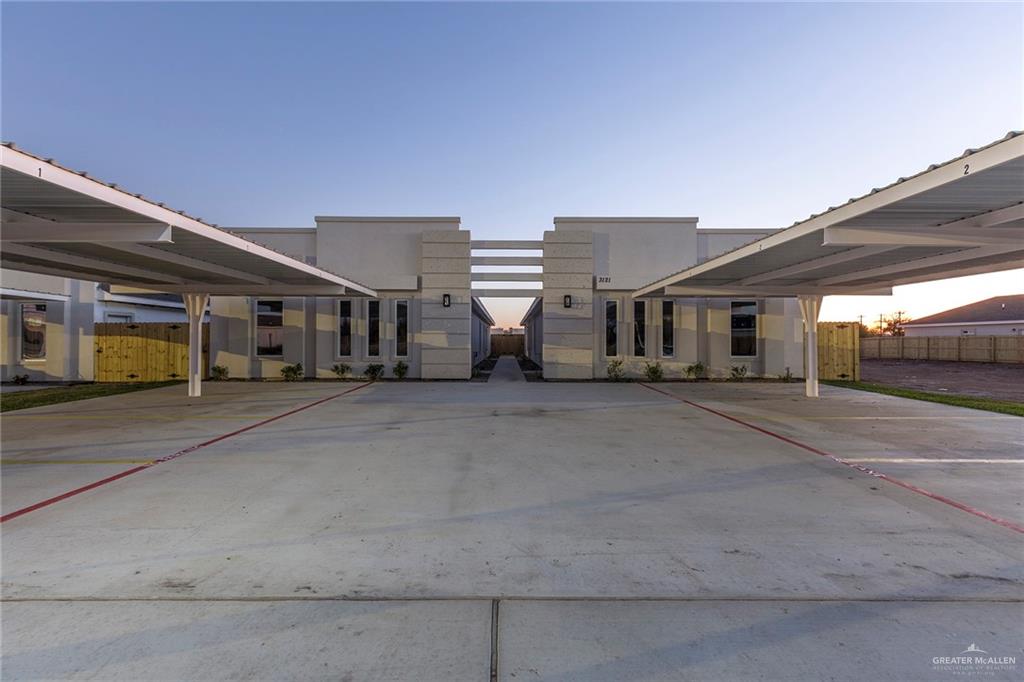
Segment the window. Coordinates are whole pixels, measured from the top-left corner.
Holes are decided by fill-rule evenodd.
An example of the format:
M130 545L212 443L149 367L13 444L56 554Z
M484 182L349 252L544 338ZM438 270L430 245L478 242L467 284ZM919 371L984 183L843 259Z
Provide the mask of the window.
M605 302L606 316L606 342L605 355L612 358L618 354L617 335L617 301L610 300Z
M380 337L381 335L380 300L369 300L367 303L367 356L376 357L380 356Z
M751 357L756 356L756 336L757 306L754 301L731 302L731 355L735 357Z
M41 360L46 358L46 326L45 322L46 310L46 304L21 304L21 357L25 360Z
M674 301L670 300L663 300L661 304L662 310L661 314L662 318L662 355L665 357L672 357L674 353Z
M133 322L133 316L129 313L108 313L106 315L106 322L111 323L121 323L125 324Z
M396 339L395 346L395 353L396 357L408 357L408 332L409 302L406 300L397 300L395 306L396 313L395 318Z
M352 301L348 300L339 300L338 305L339 333L339 340L338 353L339 357L348 357L352 355Z
M257 327L257 356L279 356L283 354L283 300L258 300L256 305Z
M646 356L646 301L636 300L634 303L634 317L633 326L634 348L634 355L638 357L642 357Z

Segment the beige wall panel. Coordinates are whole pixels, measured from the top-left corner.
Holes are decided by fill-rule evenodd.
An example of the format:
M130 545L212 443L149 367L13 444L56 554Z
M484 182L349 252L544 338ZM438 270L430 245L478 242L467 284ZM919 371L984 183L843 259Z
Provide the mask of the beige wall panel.
M549 258L545 256L543 260L543 268L545 275L561 273L572 274L588 274L592 276L593 270L593 263L591 259L568 258Z
M551 273L546 272L543 276L543 285L546 290L569 289L583 289L589 291L592 289L593 281L593 277L588 273L575 274Z
M422 257L439 258L470 257L471 253L471 248L469 242L449 242L437 243L424 241L422 245Z

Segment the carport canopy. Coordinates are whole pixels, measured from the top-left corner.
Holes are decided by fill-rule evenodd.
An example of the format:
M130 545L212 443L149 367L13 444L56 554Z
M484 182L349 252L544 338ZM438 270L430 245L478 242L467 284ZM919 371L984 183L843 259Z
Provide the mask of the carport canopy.
M894 286L1024 267L1024 133L1014 132L982 148L966 150L962 155L837 206L749 244L648 284L632 293L634 297L798 297L805 327L806 393L813 398L818 395L816 323L823 295L890 295Z
M78 172L4 144L0 149L0 265L4 268L109 284L123 291L141 290L182 294L190 326L190 359L189 396L201 395L201 323L210 295L333 296L377 296L371 288L218 228L211 224Z

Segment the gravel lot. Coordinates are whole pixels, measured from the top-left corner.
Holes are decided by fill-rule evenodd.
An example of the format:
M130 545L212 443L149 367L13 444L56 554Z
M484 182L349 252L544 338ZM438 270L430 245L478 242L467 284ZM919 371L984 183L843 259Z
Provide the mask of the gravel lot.
M861 380L867 382L930 391L1024 402L1024 365L962 362L861 359Z

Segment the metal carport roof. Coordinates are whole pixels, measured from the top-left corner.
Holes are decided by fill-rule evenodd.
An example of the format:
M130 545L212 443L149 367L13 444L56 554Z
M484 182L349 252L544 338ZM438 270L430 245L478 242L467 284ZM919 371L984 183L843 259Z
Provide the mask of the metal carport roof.
M634 296L692 295L697 296L775 296L849 294L889 294L892 286L1024 267L1024 136L1016 131L980 149L967 150L962 155L818 214L752 243L660 279L635 291Z
M1024 267L1024 135L1013 131L1004 138L979 149L969 149L960 156L846 202L771 235L636 289L632 296L766 297L797 296L805 328L805 363L806 393L810 398L818 395L816 330L822 295L891 294L892 286Z
M120 286L126 291L141 290L181 294L189 321L189 396L201 395L201 323L210 295L377 296L371 288L278 252L180 212L59 165L52 161L23 152L8 143L0 148L0 267Z
M2 208L0 265L7 268L172 293L310 295L376 295L372 288L301 261L134 194L5 144L0 150L0 204Z

